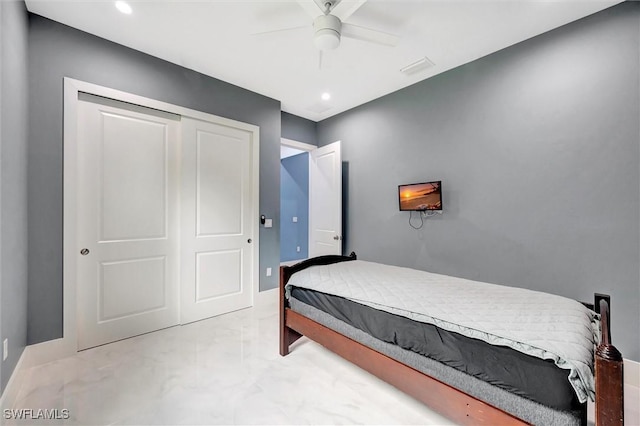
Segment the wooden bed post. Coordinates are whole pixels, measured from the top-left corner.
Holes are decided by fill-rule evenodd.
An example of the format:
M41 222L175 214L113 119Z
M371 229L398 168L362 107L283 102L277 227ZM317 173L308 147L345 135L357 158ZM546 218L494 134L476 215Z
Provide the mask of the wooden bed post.
M610 319L609 310L609 306L606 300L600 300L599 305L600 309L602 334L601 343L597 348L595 355L595 372L596 388L595 407L596 417L595 422L596 426L624 426L623 361L621 353L611 344L611 338L609 324Z
M279 352L281 356L285 356L289 354L289 346L301 337L301 334L289 328L286 324L286 313L287 303L285 295L285 286L291 274L287 272L286 267L280 266L279 307L279 322L280 320L279 328L280 332L279 345Z

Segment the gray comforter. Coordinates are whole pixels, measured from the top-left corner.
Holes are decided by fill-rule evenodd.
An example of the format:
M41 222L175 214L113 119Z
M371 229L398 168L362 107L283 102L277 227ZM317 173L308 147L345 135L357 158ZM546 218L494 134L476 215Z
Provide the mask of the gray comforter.
M433 324L441 328L496 345L508 346L523 353L543 359L553 360L558 367L569 370L568 378L581 402L594 397L593 350L599 339L599 323L597 314L573 300L555 295L518 288L496 285L404 268L362 261L350 261L330 265L310 267L293 275L286 286L296 286L343 297L368 306L419 321Z

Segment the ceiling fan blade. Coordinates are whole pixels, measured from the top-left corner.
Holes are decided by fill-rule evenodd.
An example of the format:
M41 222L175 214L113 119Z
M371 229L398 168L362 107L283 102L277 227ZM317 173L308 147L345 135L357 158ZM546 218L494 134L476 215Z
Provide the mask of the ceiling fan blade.
M317 3L313 0L297 0L297 2L312 19L314 19L318 16L323 15L323 11Z
M309 25L303 25L305 26L300 26L284 28L271 30L264 31L253 33L250 34L253 36L258 36L272 34L283 32L292 31L302 29L306 29L310 27Z
M346 23L342 23L341 36L359 40L393 47L397 45L400 40L399 36L368 28Z
M355 1L342 0L336 5L331 9L331 14L337 16L341 21L345 21L362 6L366 3L367 0L353 0Z

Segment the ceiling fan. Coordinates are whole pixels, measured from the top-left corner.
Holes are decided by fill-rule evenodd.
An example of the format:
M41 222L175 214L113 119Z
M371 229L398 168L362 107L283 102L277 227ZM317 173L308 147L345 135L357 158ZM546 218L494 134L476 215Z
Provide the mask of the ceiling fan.
M366 2L366 0L347 1L339 0L297 0L297 2L313 19L314 34L313 39L315 45L321 52L334 49L340 45L341 37L345 37L392 47L396 45L400 40L398 36L384 32L344 22ZM298 26L299 27L281 29L258 33L263 34L306 28Z

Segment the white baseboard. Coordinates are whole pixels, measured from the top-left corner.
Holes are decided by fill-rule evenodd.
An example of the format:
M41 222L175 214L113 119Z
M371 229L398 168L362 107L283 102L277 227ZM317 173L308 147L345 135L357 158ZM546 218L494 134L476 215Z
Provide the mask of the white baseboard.
M633 361L628 359L624 359L624 384L637 387L640 387L640 362Z
M257 294L254 300L254 307L258 307L270 305L278 305L279 290L280 289L276 288L268 290L262 291Z
M25 363L27 348L25 348L22 353L6 386L0 398L0 409L4 414L4 410L13 408L18 396L25 372L26 368Z
M69 339L60 338L28 346L25 351L26 355L25 364L25 368L29 368L47 363L71 356L77 353L77 348L76 348L73 340Z

